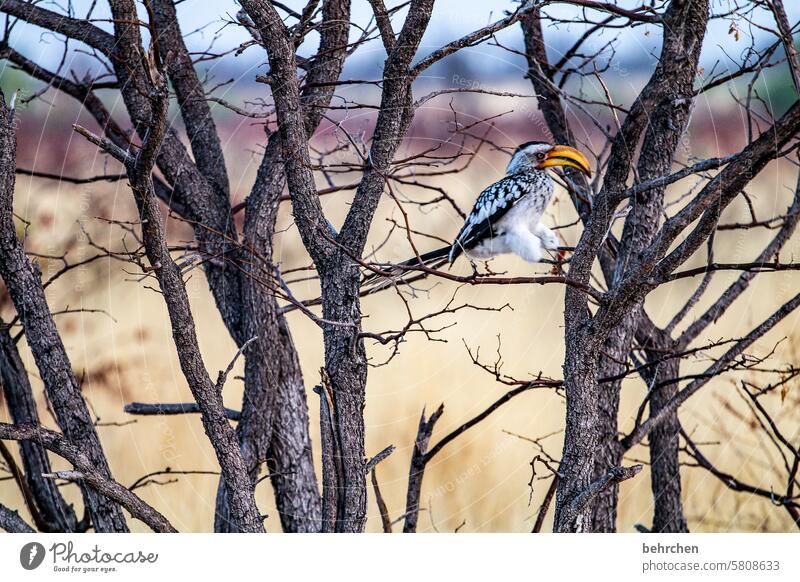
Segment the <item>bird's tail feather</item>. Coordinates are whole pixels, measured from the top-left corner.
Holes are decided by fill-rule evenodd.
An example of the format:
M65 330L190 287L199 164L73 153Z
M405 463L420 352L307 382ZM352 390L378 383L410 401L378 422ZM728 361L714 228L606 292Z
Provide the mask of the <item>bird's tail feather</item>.
M366 276L362 282L362 286L371 287L370 292L374 292L403 279L408 275L412 275L415 273L406 267L423 266L429 266L434 265L438 267L447 262L452 247L450 245L425 253L402 262L386 266L383 270L391 274L386 276L375 273L371 273Z

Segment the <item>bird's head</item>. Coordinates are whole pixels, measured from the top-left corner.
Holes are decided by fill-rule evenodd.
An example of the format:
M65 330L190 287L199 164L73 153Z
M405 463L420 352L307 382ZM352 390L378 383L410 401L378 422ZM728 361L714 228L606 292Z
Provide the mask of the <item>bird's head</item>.
M588 177L592 176L588 159L578 150L569 146L561 145L553 145L546 142L533 141L520 145L515 151L508 165L507 172L511 174L537 169L542 170L550 167L561 166L573 167L583 173Z

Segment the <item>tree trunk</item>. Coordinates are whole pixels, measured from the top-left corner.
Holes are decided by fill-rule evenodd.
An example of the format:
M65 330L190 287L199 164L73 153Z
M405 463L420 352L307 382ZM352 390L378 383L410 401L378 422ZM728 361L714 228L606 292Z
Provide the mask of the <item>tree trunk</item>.
M58 532L77 532L77 520L73 507L67 504L60 492L55 480L41 477L52 472L47 452L41 445L33 441L25 440L19 442L20 452L27 482L40 515L47 522L49 531ZM0 371L7 405L14 424L40 424L36 403L27 373L16 345L9 333L7 325L4 321L0 321Z
M364 416L367 364L365 348L361 337L359 284L360 274L358 265L347 256L341 254L321 271L323 306L323 318L327 321L339 323L341 325L328 324L324 325L325 365L333 391L334 417L338 424L332 429L337 432L338 442L342 452L342 472L343 482L336 484L343 489L344 502L336 518L336 532L362 532L366 521L367 484L365 471ZM336 275L331 272L325 273L330 268Z
M243 334L237 341L240 345L252 337L259 336L246 355L245 388L241 419L237 431L245 460L254 479L265 460L273 476L271 480L284 532L311 532L320 530L321 504L312 457L306 396L299 362L287 321L281 313L274 295L263 282L274 277L272 247L280 197L286 183L279 136L275 135L269 140L253 189L247 201L244 230L245 245L242 251L242 312ZM350 12L350 0L325 0L322 9L322 23L319 27L320 45L309 71L302 97L306 135L310 137L315 132L332 97L331 88L340 75L347 53ZM230 531L223 483L219 488L214 531Z
M2 118L0 122L0 272L25 330L26 338L43 381L57 421L66 438L83 450L103 477L111 478L111 472L94 425L73 372L69 359L46 300L38 267L28 259L18 238L13 216L13 202L16 161L16 142L13 123L13 111L6 108L4 95L0 91L0 114ZM128 532L124 515L119 505L90 488L83 487L90 515L97 532Z
M597 404L598 412L598 443L592 479L599 479L613 468L619 466L622 460L623 452L618 436L618 417L622 380L602 383L599 387ZM614 377L624 371L632 339L631 327L636 325L636 316L630 316L613 330L604 343L598 366L600 378ZM614 482L597 495L591 509L591 532L616 532L616 523L619 492L619 483Z
M598 394L597 374L598 370L598 347L584 324L567 337L568 349L565 356L564 374L567 410L562 459L559 469L560 476L557 491L554 531L562 533L591 531L591 515L586 509L573 516L567 509L572 501L589 488L594 472L596 450L599 439L598 423L599 419L597 406Z
M654 513L651 532L673 533L689 532L681 501L681 481L679 459L679 436L681 428L677 412L669 415L667 419L656 426L648 435L651 465L651 486L654 502ZM657 365L652 382L652 390L649 403L649 418L656 418L668 401L677 393L679 385L675 379L680 377L680 358L674 358L662 362ZM669 338L665 338L657 344L658 351L647 351L648 360L662 359L670 348L674 350L678 348L669 342Z
M245 304L249 309L245 317L245 329L259 338L247 349L245 364L246 385L241 417L237 430L243 458L253 482L257 480L261 466L265 461L272 476L271 481L283 532L318 532L321 515L321 503L317 485L310 441L308 411L302 376L293 341L285 318L279 314L277 303L269 291L258 286L245 284ZM220 479L214 528L218 532L235 532L235 526L230 519L224 479Z
M660 100L654 103L637 164L638 180L646 181L669 173L679 143L688 124L694 97L694 83L708 16L708 4L706 0L673 0L664 16L664 38L660 61L647 86L654 88L668 84L669 88ZM631 212L626 219L620 243L612 284L616 283L633 263L638 259L639 253L649 246L658 228L664 205L664 187L652 189L633 198ZM620 464L623 452L618 439L618 420L621 380L604 384L599 393L600 426L599 450L593 478L598 479ZM616 376L625 370L638 325L652 325L641 321L643 302L639 302L613 327L601 350L600 377ZM599 493L593 504L593 531L616 532L616 509L618 502L618 483Z

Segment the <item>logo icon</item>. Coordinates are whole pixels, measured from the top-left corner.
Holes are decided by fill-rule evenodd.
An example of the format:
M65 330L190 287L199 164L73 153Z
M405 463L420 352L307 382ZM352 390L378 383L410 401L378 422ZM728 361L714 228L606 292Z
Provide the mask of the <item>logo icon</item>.
M27 570L33 570L40 566L45 557L45 549L43 545L37 542L30 542L23 546L20 552L20 562L23 568Z

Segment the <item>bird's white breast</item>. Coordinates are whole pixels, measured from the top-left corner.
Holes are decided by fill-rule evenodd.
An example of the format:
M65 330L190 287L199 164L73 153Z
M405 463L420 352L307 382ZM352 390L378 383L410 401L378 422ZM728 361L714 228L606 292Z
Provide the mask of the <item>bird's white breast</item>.
M498 220L493 229L493 236L487 237L467 253L473 259L487 259L500 254L513 253L537 263L541 255L541 242L535 233L545 209L553 194L553 182L549 175L544 172L533 172L518 176L518 182L512 186L525 192L513 205L505 215ZM498 196L498 201L503 199Z
M524 228L533 232L540 220L553 194L553 181L545 172L540 172L528 187L528 192L521 198L516 203L498 222L496 226L498 231L514 231Z

